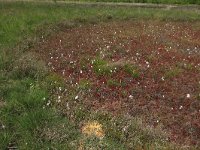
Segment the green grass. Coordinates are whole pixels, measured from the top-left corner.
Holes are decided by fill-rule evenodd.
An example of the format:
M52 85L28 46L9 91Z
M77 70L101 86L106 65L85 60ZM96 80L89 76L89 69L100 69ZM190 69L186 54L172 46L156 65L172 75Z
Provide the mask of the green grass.
M92 84L89 80L83 79L79 81L79 88L83 90L87 90L91 88L91 84Z
M95 74L99 76L110 75L112 74L112 70L113 68L107 64L109 63L104 60L99 58L95 58L97 59L93 60L93 67Z
M138 78L140 76L139 73L138 68L136 66L128 64L127 63L124 67L125 72L132 76L134 78Z
M128 125L130 121L119 118L111 122L112 118L108 115L90 112L80 104L74 104L74 93L77 91L72 91L65 100L72 103L71 111L64 115L53 105L54 101L52 94L59 87L65 87L64 82L60 76L49 72L44 63L39 57L37 53L30 52L30 48L43 36L47 36L60 30L60 27L71 27L74 25L92 23L97 23L102 21L134 19L149 19L185 21L200 21L200 14L192 11L172 11L156 9L150 9L115 7L83 6L35 3L15 2L10 3L4 2L0 2L0 149L5 149L9 147L16 147L20 149L76 149L79 144L79 140L83 138L80 132L80 122L93 119L100 121L104 126L107 133L105 140L99 141L96 139L88 139L85 141L87 144L95 146L99 143L109 149L123 149L124 147L132 149L136 146L149 145L157 145L161 144L159 135L152 138L150 130L141 129L137 122L133 121L127 131L128 133L121 132L123 127ZM110 69L105 69L105 61L100 61L96 64L96 68L103 67L104 71L110 71ZM81 81L81 89L89 88L87 81ZM68 119L72 116L74 116L73 120ZM50 100L52 104L48 105Z
M2 129L0 127L0 149L5 149L8 147L13 145L20 149L41 149L49 147L56 148L61 147L59 146L67 147L70 140L74 140L77 136L79 134L74 125L69 122L66 118L59 117L57 113L50 108L46 107L47 100L49 99L48 91L43 88L37 80L37 82L30 78L26 78L19 80L13 80L9 79L9 83L5 84L1 84L0 88L1 92L1 96L5 99L5 106L1 108L0 113L0 124L6 128ZM43 134L48 134L44 130L48 129L53 130L57 126L61 126L61 124L67 124L67 128L66 128L59 132L59 128L56 128L55 133L60 132L71 137L65 140L66 143L58 141L60 139L56 139L52 142L56 142L54 146L50 141L52 141L47 137L43 137Z
M77 1L96 2L119 2L134 3L148 3L163 4L200 4L200 1L198 0L74 0ZM52 1L56 2L56 0L55 0ZM71 1L69 0L64 0L67 1ZM60 0L57 0L58 1Z
M33 3L15 2L11 3L1 2L0 5L0 14L1 12L0 18L1 22L0 23L0 43L1 47L9 46L15 44L20 41L24 41L24 38L28 38L30 34L34 34L36 29L44 24L50 25L51 23L60 22L67 20L71 20L82 21L88 20L96 22L104 20L108 20L108 16L112 16L113 19L131 19L129 18L138 19L158 19L163 20L161 19L178 20L189 20L194 21L199 19L200 14L196 13L193 11L182 11L177 10L169 11L157 9L139 8L129 8L124 9L124 7L97 7L99 6L93 7L87 6L87 9L83 6L65 5L67 4L60 5L56 5L40 3L41 4Z
M121 83L118 81L111 79L110 78L107 82L107 85L111 87L112 87L115 86L113 87L121 86Z
M170 79L175 77L182 73L182 69L178 68L179 67L176 67L172 68L166 71L166 73L164 75L165 78Z

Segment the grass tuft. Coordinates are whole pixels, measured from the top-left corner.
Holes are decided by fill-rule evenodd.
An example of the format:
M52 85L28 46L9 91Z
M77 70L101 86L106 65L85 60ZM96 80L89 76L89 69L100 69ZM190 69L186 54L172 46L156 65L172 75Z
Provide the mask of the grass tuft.
M168 69L164 75L165 78L168 79L173 78L179 75L180 73L181 75L182 69L181 69L177 67L173 67L175 68L171 68L169 71Z
M96 75L98 76L111 75L112 73L112 67L108 65L108 63L104 60L98 58L94 60L93 64L93 68Z
M139 71L137 67L129 64L125 64L127 65L124 65L124 71L130 75L134 78L139 78L140 74L139 76Z

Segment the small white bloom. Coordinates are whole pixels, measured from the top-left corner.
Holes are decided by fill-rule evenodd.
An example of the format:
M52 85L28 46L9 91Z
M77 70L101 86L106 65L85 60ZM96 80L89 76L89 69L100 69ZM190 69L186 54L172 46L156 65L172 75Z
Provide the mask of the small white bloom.
M61 89L63 88L59 87L59 91L63 90Z
M187 98L190 98L192 96L189 94L187 94Z
M162 79L162 81L166 80L163 78L165 77L160 78Z
M48 103L45 105L49 106L51 102L49 100Z
M69 104L68 102L67 104L67 109L69 110L70 109Z
M75 97L75 101L76 100L79 98L78 95Z
M132 99L134 97L131 95L129 95L129 98Z
M2 125L2 129L5 129L5 125Z
M179 109L181 110L183 107L184 106L180 106Z

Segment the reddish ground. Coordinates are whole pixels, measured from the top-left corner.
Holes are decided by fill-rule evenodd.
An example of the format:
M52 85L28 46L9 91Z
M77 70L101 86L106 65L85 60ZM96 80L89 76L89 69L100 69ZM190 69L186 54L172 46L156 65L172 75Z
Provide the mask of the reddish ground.
M80 26L72 29L64 29L58 33L41 42L37 48L47 62L52 71L57 73L63 76L68 84L72 86L78 86L81 81L85 80L90 81L91 87L86 91L83 97L85 105L89 108L106 110L112 112L113 114L124 113L128 114L134 117L143 117L149 125L155 126L160 125L169 132L169 139L178 143L186 145L200 145L200 51L200 23L176 22L167 22L145 21L136 22L128 21L123 23L119 22L102 23L97 25ZM112 73L99 76L95 74L93 62L98 57L101 59L107 61L108 66L111 66ZM129 64L138 68L139 72L139 77L135 78L123 70L125 64ZM111 85L107 83L111 79L119 84Z

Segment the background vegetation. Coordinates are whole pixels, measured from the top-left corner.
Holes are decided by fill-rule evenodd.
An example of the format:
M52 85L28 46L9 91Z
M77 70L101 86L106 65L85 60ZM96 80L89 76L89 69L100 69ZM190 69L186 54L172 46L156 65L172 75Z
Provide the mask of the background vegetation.
M98 2L121 2L136 3L148 3L163 4L200 4L200 1L198 0L74 0L77 1L83 1Z
M31 51L31 49L40 39L58 31L61 27L72 27L80 24L95 23L102 21L134 19L148 19L190 21L198 21L200 18L200 14L190 11L171 11L155 9L145 9L138 8L134 9L121 7L97 7L84 6L66 5L58 5L38 3L12 2L13 3L0 2L0 149L12 148L25 149L76 149L80 144L78 139L84 139L80 132L80 121L89 120L93 119L98 120L104 125L108 134L105 139L100 145L109 146L107 149L125 149L127 145L132 144L132 147L138 146L140 148L145 146L150 147L155 146L160 147L161 145L165 147L159 136L151 138L152 133L148 130L141 129L137 121L133 120L130 130L137 134L127 140L123 139L127 136L120 132L123 124L127 121L119 118L111 120L110 115L90 112L84 109L75 109L83 106L74 106L73 112L75 119L72 121L66 116L57 110L53 104L53 91L60 86L63 85L63 81L57 76L49 72L45 64L38 54ZM98 139L85 139L86 143L94 146L99 143ZM71 97L74 97L73 92Z

